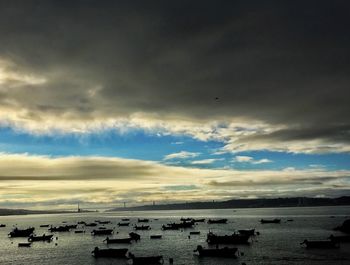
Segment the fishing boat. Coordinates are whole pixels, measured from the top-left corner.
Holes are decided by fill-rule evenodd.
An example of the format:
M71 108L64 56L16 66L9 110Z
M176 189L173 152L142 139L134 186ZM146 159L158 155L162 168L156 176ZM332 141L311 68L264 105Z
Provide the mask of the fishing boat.
M98 235L109 235L113 233L113 229L104 229L100 230L102 229L94 230L96 229L92 230L91 234L95 236Z
M199 235L200 233L200 231L192 231L191 230L190 235Z
M212 249L205 249L200 245L198 245L194 252L198 252L198 255L201 257L224 257L237 258L236 253L238 249L236 248L228 248L228 247Z
M18 247L30 247L31 246L31 242L27 242L23 243L18 243Z
M137 241L141 239L141 236L138 234L134 232L130 232L129 234L130 238L133 238L131 239Z
M138 222L141 223L148 223L149 221L149 219L145 218L143 219L138 219Z
M255 234L255 229L241 229L237 231L239 232L239 234L251 236L254 236Z
M47 224L44 224L42 225L39 226L43 228L45 227L49 227L51 225Z
M43 234L42 236L37 236L32 234L32 235L29 236L28 239L29 242L40 241L46 241L50 242L52 240L53 236L52 234L48 235Z
M300 243L301 245L305 244L307 249L308 247L309 249L314 248L320 248L324 249L329 248L338 248L339 246L337 242L330 240L325 240L315 241L305 240L301 243Z
M84 233L86 231L81 230L77 230L73 232L77 234L80 233Z
M228 220L226 219L209 219L208 222L208 224L226 224Z
M192 220L196 223L202 222L205 222L205 219L203 218L201 219L194 219Z
M151 229L150 226L145 226L143 225L139 226L135 225L134 228L136 230L150 230Z
M181 218L180 221L185 222L191 221L194 219L192 218Z
M337 236L331 235L329 238L330 240L335 242L337 243L341 243L350 242L350 237L349 235L345 235Z
M6 227L6 225L4 224L0 224L0 227Z
M163 256L147 256L137 257L131 253L129 253L129 258L132 259L132 264L135 265L155 264L163 264L164 260L163 261Z
M276 219L261 219L260 222L262 224L274 223L277 224L281 223L281 219L274 218Z
M110 221L98 221L99 224L109 224L112 222Z
M32 234L35 229L36 228L32 227L25 229L18 229L17 227L13 229L8 235L10 237L28 237Z
M99 249L98 247L94 247L96 248L91 252L92 254L95 258L102 257L111 257L122 258L126 258L126 254L128 251L128 249L127 248L115 249L110 248L106 249Z
M208 244L249 244L248 239L249 241L250 236L246 235L239 234L225 235L223 236L217 235L211 232L210 231L207 235L207 240L206 240Z
M53 227L51 226L48 230L51 232L68 232L70 231L70 227L68 226L63 226Z
M151 234L150 239L161 239L162 237L162 235L152 235Z
M118 224L116 225L121 226L129 226L130 223L128 222L118 222Z
M194 223L192 219L191 221L183 221L179 223L171 223L167 224L167 227L172 227L176 229L188 228L192 228L193 227L195 223Z
M71 229L76 229L77 228L77 224L73 224L69 225L65 225Z
M107 237L103 242L106 242L108 244L114 244L118 243L123 244L123 243L130 244L133 239L131 237L127 238L111 238Z

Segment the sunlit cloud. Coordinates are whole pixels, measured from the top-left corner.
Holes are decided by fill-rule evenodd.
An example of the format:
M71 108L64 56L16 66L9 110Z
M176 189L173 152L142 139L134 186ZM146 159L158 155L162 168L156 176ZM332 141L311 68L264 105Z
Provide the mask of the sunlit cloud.
M235 158L231 161L241 163L262 164L274 162L273 161L265 158L256 160L252 157L248 156L235 156Z
M181 159L184 159L197 157L197 156L201 154L197 152L195 152L181 151L181 152L169 154L164 157L164 160Z

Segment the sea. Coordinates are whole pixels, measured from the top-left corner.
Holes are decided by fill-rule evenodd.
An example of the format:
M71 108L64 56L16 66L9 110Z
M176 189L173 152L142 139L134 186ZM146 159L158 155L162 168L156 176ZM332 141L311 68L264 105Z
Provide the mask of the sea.
M150 211L95 212L81 213L8 216L0 216L0 223L7 225L0 229L0 264L12 264L59 265L78 264L91 265L132 264L131 260L110 258L94 258L90 252L96 247L103 248L127 248L136 256L142 256L163 255L165 264L169 264L169 258L173 258L173 264L191 265L192 264L211 265L244 264L248 265L265 264L298 264L302 265L323 264L350 264L350 243L341 244L339 249L306 249L301 243L304 239L313 240L321 240L326 239L332 234L337 235L342 233L333 230L334 227L341 225L343 221L350 218L350 207L305 207L271 208L227 209L193 210ZM115 229L112 237L118 238L127 237L129 232L133 231L133 225L137 223L137 218L149 218L151 230L143 231L137 231L141 236L141 240L131 244L115 244L107 246L103 241L107 236L92 236L91 231L97 227L86 227L79 225L77 229L86 231L78 235L72 231L54 233L54 239L50 242L34 242L30 248L17 247L19 242L26 242L28 238L9 238L8 233L16 226L20 228L35 227L36 235L50 234L46 228L41 228L40 225L47 224L55 226L67 224L75 224L79 221L91 222L108 220L112 223L104 226ZM222 235L231 234L236 230L254 228L261 234L252 238L249 245L237 245L240 254L236 259L226 258L198 257L193 251L199 244L205 248L210 247L206 242L206 236L209 231ZM192 229L187 229L176 231L161 231L162 225L173 222L179 222L181 217L214 219L219 218L228 218L228 224L217 224L199 223ZM281 218L281 224L260 224L261 218ZM118 227L117 223L124 218L130 218L130 227ZM161 234L163 239L150 239L150 235ZM200 231L200 235L189 235L190 231Z

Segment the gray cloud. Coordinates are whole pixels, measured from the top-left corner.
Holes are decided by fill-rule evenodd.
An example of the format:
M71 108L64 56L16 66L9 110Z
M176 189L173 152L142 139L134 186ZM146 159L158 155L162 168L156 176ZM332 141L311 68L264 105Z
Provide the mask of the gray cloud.
M350 4L346 1L295 1L291 3L276 1L242 1L214 3L210 1L143 2L111 1L9 1L0 3L0 58L14 63L6 68L7 73L44 78L46 82L30 82L26 79L7 78L5 83L0 84L0 102L7 112L16 112L18 119L46 122L50 117L70 121L78 120L93 121L126 116L136 113L157 114L157 118L166 119L170 118L200 120L243 118L248 121L257 120L273 125L286 125L286 129L257 137L289 141L313 139L321 139L328 143L349 144L349 83L350 69L349 65L350 25L349 13Z

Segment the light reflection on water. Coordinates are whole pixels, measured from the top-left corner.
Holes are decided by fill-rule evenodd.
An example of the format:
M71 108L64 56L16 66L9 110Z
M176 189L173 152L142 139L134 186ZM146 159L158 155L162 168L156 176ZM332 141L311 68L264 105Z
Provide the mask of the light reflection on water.
M194 264L213 265L240 264L244 261L247 265L252 264L350 264L350 244L343 244L338 250L307 250L298 244L305 239L326 239L331 233L336 234L331 229L342 223L346 218L350 218L350 207L308 207L306 208L279 208L204 210L159 211L137 212L89 213L48 215L8 216L0 217L0 223L4 223L8 226L0 229L0 264L48 264L52 265L65 264L95 264L99 265L114 264L127 264L126 260L100 258L96 259L91 256L91 252L95 246L108 247L102 242L106 236L91 236L90 232L94 227L85 228L86 234L76 234L72 232L54 233L59 238L50 243L34 242L31 248L18 248L18 242L25 242L26 238L9 239L7 235L15 224L22 228L32 226L36 227L36 234L40 235L44 233L48 234L47 228L40 228L39 225L44 224L60 225L65 220L69 225L80 221L93 222L97 220L111 220L112 224L104 225L108 227L115 227L119 233L113 237L124 237L131 231L133 227L118 227L117 223L124 217L130 217L132 223L136 223L137 218L152 218L150 225L153 229L149 231L137 231L141 236L141 241L130 244L114 244L109 246L113 248L126 247L136 255L163 255L166 265L170 256L174 259L174 264ZM261 233L250 246L237 246L245 255L237 259L199 258L193 255L193 251L199 243L206 247L206 233L210 230L221 234L232 233L235 229L254 228ZM188 239L190 229L179 231L161 231L161 224L177 221L182 217L228 218L230 223L226 224L209 225L205 223L199 223L194 230L202 231L200 235L193 235ZM260 224L259 219L273 217L282 218L282 224ZM156 240L149 240L150 234L162 234L164 239ZM293 223L285 220L293 218Z

